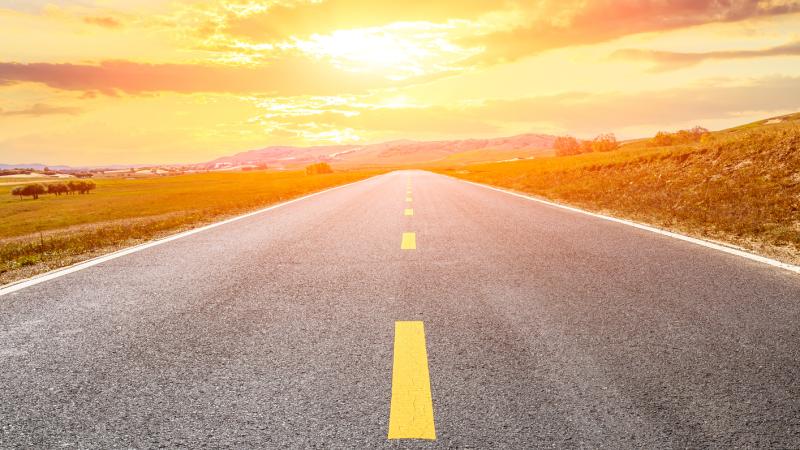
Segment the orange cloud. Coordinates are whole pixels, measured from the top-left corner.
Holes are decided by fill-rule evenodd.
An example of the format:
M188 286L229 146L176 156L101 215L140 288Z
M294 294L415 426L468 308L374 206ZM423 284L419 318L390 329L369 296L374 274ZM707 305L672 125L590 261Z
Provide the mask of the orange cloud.
M455 19L473 18L487 12L501 9L511 2L478 0L460 0L456 3L425 0L375 0L367 2L360 0L327 0L323 1L300 1L280 3L245 14L230 11L225 15L220 31L236 37L259 41L272 41L283 40L290 37L303 37L313 34L326 34L337 30L379 26L391 23L417 21L440 22Z
M583 93L577 92L515 100L491 101L476 109L472 113L503 122L532 123L552 123L565 130L597 132L635 126L650 126L659 127L669 124L734 117L744 112L761 111L800 110L800 77L770 77L737 84L725 85L720 81L712 85L697 85L680 88L632 93Z
M323 95L362 91L366 89L389 86L395 83L377 75L346 72L324 63L298 58L286 58L262 67L252 68L217 65L169 64L145 64L123 61L105 61L97 65L38 63L25 64L17 63L0 63L0 84L23 82L41 83L53 88L68 90L93 91L108 93L119 91L131 94L162 91L183 93L206 92L245 93L268 93L278 95L293 95L308 94Z
M733 117L748 111L763 111L800 110L800 77L777 77L757 80L747 84L700 86L632 93L609 92L601 93L574 92L545 96L529 97L512 100L488 100L478 104L448 107L352 108L347 114L327 112L270 118L286 128L312 122L319 126L391 133L429 133L443 135L483 135L504 129L516 132L538 128L545 124L552 128L578 133L595 133L630 127L652 126L657 128L671 124Z
M0 116L31 116L36 117L48 115L59 114L75 115L83 111L79 108L71 107L57 107L39 103L37 103L28 108L13 110L6 110L0 109Z
M108 16L88 16L83 18L83 22L89 24L112 29L118 28L122 27L122 22L112 17Z
M328 126L332 128L344 128L374 132L440 134L438 135L457 134L494 133L499 131L498 127L492 123L491 118L486 118L474 112L478 110L469 109L463 110L438 106L430 107L374 108L361 110L354 114L341 114L333 112L325 112L303 116L278 117L273 119L277 123L289 126L297 126L306 123L312 123Z
M622 49L613 53L612 58L648 61L654 63L654 70L671 70L695 65L708 60L739 59L748 59L775 56L800 56L800 40L783 45L763 49L753 50L718 51L711 52L689 53L671 52L635 49Z
M478 61L487 62L506 61L550 49L600 42L628 35L646 32L663 31L716 22L734 22L762 16L769 16L800 12L800 0L676 0L672 1L654 0L546 0L528 9L531 17L526 26L465 39L468 45L484 45L488 51L476 57Z

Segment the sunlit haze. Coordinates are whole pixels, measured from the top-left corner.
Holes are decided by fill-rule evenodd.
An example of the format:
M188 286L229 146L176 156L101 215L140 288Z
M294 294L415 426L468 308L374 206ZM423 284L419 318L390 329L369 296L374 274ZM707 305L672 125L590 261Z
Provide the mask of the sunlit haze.
M0 90L0 163L97 164L190 163L269 145L311 145L409 139L448 139L503 136L524 133L571 134L580 138L611 131L622 139L648 135L660 130L698 125L718 129L800 109L800 0L593 1L577 0L506 1L264 0L257 1L119 0L0 0Z

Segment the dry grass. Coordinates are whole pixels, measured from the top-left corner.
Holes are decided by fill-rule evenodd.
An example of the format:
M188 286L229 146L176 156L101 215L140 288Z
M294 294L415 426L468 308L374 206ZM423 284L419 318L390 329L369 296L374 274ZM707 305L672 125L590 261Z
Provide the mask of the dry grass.
M800 263L800 122L788 119L782 123L768 124L764 121L713 134L701 143L648 149L643 142L631 143L614 152L547 158L513 163L476 165L440 171L458 177L535 194L550 199L702 237L730 243L789 262Z
M89 195L44 196L37 200L20 200L10 195L12 186L0 186L0 268L0 285L38 273L73 263L126 246L135 244L316 191L376 175L377 171L351 171L308 176L301 172L253 172L200 174L142 179L98 179L97 190Z

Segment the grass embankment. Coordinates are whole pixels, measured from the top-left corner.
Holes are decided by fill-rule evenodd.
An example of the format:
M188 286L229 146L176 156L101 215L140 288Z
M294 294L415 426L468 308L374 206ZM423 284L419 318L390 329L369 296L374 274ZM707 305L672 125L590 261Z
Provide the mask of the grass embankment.
M654 148L641 141L628 144L613 152L543 158L529 161L475 165L437 171L461 178L529 193L557 201L709 239L726 242L788 262L800 263L800 122L795 114L776 124L774 119L711 134L698 143Z
M199 174L141 179L95 179L97 190L88 195L45 195L36 200L20 200L10 194L13 185L0 185L0 285L55 268L67 265L127 246L135 244L316 191L376 175L378 171L351 171L320 175L307 175L303 172L256 172Z

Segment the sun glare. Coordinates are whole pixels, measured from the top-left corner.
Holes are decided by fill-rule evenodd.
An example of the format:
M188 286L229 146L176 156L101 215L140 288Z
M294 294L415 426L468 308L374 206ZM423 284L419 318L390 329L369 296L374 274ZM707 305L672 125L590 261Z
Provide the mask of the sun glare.
M307 40L296 42L296 46L303 51L316 57L331 60L336 67L353 72L374 72L383 73L387 78L401 79L444 71L451 64L471 54L470 50L456 46L443 37L443 31L426 24L407 23L400 26L343 30L339 30L327 35L313 35Z

